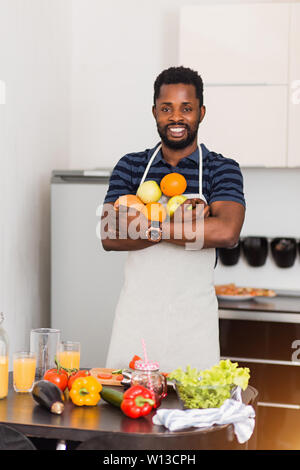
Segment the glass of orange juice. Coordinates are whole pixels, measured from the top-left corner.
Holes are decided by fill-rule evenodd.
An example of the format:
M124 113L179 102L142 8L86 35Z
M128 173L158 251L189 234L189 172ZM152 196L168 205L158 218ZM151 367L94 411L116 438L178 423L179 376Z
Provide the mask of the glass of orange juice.
M6 397L8 393L8 374L9 376L8 367L8 356L2 355L0 357L0 399Z
M24 351L14 353L13 358L13 384L15 392L31 392L33 388L35 378L36 364L36 357L35 353L31 352L22 352Z
M80 342L66 341L62 341L59 345L59 349L58 353L59 363L60 363L62 367L69 369L79 369L80 365Z

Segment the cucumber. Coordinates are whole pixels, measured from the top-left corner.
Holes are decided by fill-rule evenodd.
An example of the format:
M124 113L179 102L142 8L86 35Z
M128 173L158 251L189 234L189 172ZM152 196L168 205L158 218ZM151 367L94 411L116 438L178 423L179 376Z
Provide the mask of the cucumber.
M102 399L108 403L120 408L121 404L123 400L123 393L117 390L107 387L103 387L100 393Z

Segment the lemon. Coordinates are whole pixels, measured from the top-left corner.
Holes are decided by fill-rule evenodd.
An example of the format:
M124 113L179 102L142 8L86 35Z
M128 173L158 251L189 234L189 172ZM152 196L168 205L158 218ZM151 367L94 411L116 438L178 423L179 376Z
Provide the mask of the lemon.
M182 195L177 195L172 197L171 197L168 202L166 207L168 215L171 217L172 217L177 208L187 199L186 196Z

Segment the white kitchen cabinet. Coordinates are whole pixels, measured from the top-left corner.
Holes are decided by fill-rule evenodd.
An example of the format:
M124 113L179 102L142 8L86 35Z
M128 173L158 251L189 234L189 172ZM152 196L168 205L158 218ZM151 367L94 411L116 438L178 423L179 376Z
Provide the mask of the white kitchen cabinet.
M241 166L254 167L281 167L286 165L287 116L288 86L211 86L205 88L204 101L206 108L206 115L199 128L199 141L204 143L211 150L238 161Z
M288 125L288 157L287 162L289 167L300 166L300 3L291 5L290 43L289 79L290 84L289 89L289 102Z
M289 44L288 43L290 4L257 4L239 4L186 6L181 9L180 22L180 28L179 61L181 65L188 66L198 71L202 77L205 84L261 84L265 83L278 84L288 84L288 76Z

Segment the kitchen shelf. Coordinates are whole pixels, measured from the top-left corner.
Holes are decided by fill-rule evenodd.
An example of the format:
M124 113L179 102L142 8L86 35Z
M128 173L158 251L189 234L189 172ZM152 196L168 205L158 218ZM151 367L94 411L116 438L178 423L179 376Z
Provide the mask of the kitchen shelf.
M295 295L296 296L288 296L278 295L278 296L269 298L265 298L261 299L257 298L245 301L218 300L219 310L242 311L251 312L274 313L287 314L291 313L296 315L299 314L300 319L300 297Z

